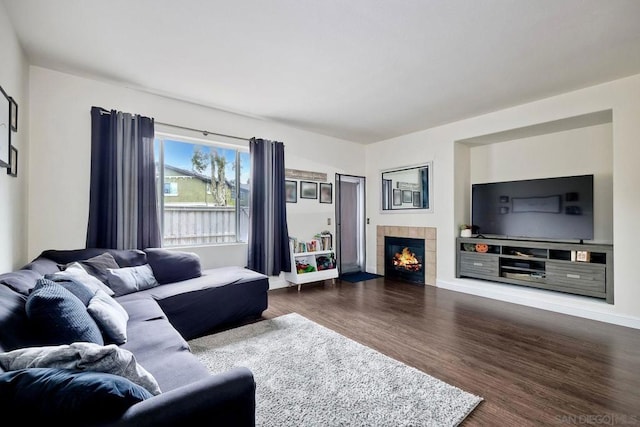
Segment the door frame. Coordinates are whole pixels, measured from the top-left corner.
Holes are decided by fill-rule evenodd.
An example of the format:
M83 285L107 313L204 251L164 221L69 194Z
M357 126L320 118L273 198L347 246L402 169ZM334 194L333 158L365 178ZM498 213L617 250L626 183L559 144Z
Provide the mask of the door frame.
M336 233L336 243L337 261L339 274L343 274L342 269L341 227L342 221L340 209L341 205L341 188L342 181L340 177L352 178L360 183L361 183L361 190L359 193L362 199L362 212L360 220L362 224L360 228L361 240L358 245L359 259L361 259L361 271L366 272L366 230L367 226L366 219L366 176L346 174L335 173L336 198L335 211L336 223L335 227Z

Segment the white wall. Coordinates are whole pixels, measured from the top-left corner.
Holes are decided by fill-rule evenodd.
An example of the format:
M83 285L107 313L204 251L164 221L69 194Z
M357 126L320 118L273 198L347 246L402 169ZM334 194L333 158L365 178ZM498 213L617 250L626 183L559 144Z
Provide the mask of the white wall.
M613 141L612 124L608 123L504 142L470 147L470 184L590 174L594 174L594 243L613 243ZM470 223L468 213L465 222Z
M27 206L28 146L29 114L28 93L29 89L28 74L28 65L5 9L4 3L0 2L0 56L2 60L0 68L0 85L8 95L13 97L18 105L18 132L11 132L11 144L18 149L18 177L12 177L6 174L6 169L0 168L0 237L0 273L7 272L20 267L26 263L27 257Z
M285 142L285 167L327 173L329 181L333 183L335 172L364 174L364 147L358 144L324 136L265 121L224 112L108 83L87 79L34 66L30 68L31 98L31 142L30 169L28 257L32 258L48 248L69 249L84 247L88 215L90 162L90 110L92 106L114 109L154 117L156 121L243 137L258 137ZM318 200L299 200L297 204L287 204L290 235L306 238L328 228L325 219L334 217L334 204L319 204ZM194 251L200 255L205 268L227 265L246 265L246 244L207 246L180 249ZM176 129L157 127L179 133Z
M438 286L537 307L640 328L640 288L637 284L636 251L637 233L632 232L640 207L640 192L636 190L640 179L640 169L637 165L637 149L640 129L640 74L630 77L426 130L367 146L368 211L371 219L367 237L368 271L375 271L375 225L411 225L436 227L438 233L437 262ZM457 225L468 220L471 157L468 148L460 146L457 141L606 110L613 110L612 135L613 206L613 221L615 304L611 305L597 300L519 287L455 278L455 238L458 232ZM433 159L434 213L412 214L380 213L379 170L425 162ZM554 159L557 148L544 150L549 159ZM560 165L552 172L571 171L571 164L564 169ZM605 127L598 130L607 132Z

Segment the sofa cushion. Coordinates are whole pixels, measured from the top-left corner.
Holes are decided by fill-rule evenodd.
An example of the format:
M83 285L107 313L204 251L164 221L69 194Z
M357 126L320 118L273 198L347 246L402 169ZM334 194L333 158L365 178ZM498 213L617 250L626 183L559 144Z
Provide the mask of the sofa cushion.
M59 368L108 373L124 377L143 387L151 393L155 395L162 393L154 377L139 364L132 353L113 344L102 346L92 343L78 342L67 345L22 348L0 354L0 367L6 371L30 368Z
M149 248L145 250L149 264L153 271L156 280L161 284L166 284L190 279L201 276L201 264L199 256L194 253L178 251L172 251L161 248Z
M31 270L36 272L43 276L46 274L52 273L60 270L58 264L54 261L48 258L38 257L28 264L21 268L27 270Z
M25 269L15 271L0 275L0 284L3 284L9 287L15 291L24 295L28 295L31 289L35 287L37 280L43 276L36 271Z
M107 284L114 292L115 296L119 296L142 290L151 288L159 285L149 264L146 264L141 266L118 268L119 269L109 268L106 273L107 279Z
M68 265L64 271L59 271L55 273L44 275L45 278L56 282L68 280L73 280L86 286L94 293L99 289L103 290L105 292L110 296L114 295L113 290L100 280L97 278L91 275L84 269L80 263L73 263Z
M269 283L267 276L239 266L231 266L206 270L202 270L202 276L192 279L160 286L139 292L151 295L156 299L169 320L182 336L189 340L209 332L214 328L224 324L238 321L245 318L258 316L267 308Z
M76 341L92 342L103 345L104 341L100 330L82 302L73 294L58 284L46 279L40 279L26 301L25 308L29 320L39 332L44 343L50 345L69 344Z
M145 252L135 249L120 250L118 249L91 248L86 249L64 250L47 250L41 253L40 257L52 260L59 264L65 265L74 262L92 258L107 252L112 255L120 267L128 267L146 264L147 260Z
M127 341L127 324L129 316L125 309L114 299L101 290L98 290L90 301L87 310L99 326L104 335L105 341L121 345Z
M0 399L5 409L2 416L6 419L20 420L20 424L29 425L39 424L46 425L72 425L76 426L89 425L112 421L120 416L131 406L146 399L153 397L147 390L123 377L106 373L53 368L30 368L0 374Z
M164 393L179 388L184 385L196 382L210 375L206 367L190 350L188 343L169 322L156 301L144 291L125 295L117 299L130 314L130 319L128 323L128 341L120 347L131 351L142 366L154 376Z

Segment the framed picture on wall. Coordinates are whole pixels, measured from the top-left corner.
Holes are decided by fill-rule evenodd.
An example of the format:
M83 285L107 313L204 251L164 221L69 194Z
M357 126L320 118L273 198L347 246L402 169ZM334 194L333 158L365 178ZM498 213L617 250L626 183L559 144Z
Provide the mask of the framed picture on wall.
M10 150L10 165L8 169L7 170L7 174L14 177L17 177L18 169L18 149L11 145Z
M398 189L393 189L393 204L394 206L398 206L402 205L402 191Z
M413 206L416 207L421 207L421 195L419 191L414 191L413 194Z
M286 180L285 183L285 198L287 203L297 203L297 181Z
M320 183L320 193L319 202L322 203L328 203L328 204L332 203L332 183Z
M10 155L11 136L10 119L10 98L0 86L1 97L0 95L0 167L9 167L10 163L9 155Z
M18 106L15 100L11 97L9 97L10 103L10 126L12 131L17 132L18 114Z
M300 198L305 199L318 199L318 185L316 182L300 181Z

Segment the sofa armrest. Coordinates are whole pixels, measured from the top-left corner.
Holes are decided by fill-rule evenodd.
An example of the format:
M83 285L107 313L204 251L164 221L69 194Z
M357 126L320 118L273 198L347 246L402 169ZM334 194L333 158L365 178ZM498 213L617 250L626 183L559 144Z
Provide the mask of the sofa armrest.
M112 425L119 426L134 426L138 427L151 426L157 427L164 426L196 426L200 425L215 426L255 426L255 383L253 375L249 369L240 367L205 378L197 382L172 390L160 394L132 406Z

